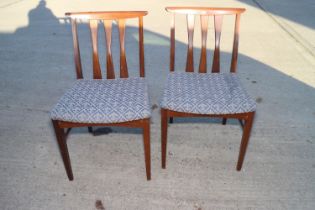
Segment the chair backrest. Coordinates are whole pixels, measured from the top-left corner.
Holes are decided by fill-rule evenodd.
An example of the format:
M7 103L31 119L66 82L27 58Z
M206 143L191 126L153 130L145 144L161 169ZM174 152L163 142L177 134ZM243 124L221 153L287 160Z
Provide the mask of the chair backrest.
M75 64L77 79L81 79L83 78L81 61L79 44L77 28L77 20L88 20L91 34L92 47L93 69L93 79L102 79L102 76L99 58L98 49L98 28L99 22L102 22L105 30L106 44L106 61L107 79L114 79L115 75L112 54L111 46L112 34L112 22L117 21L119 31L120 53L120 78L128 78L128 70L125 52L125 39L126 19L138 18L139 32L139 49L140 77L145 77L144 60L143 28L143 16L147 15L147 11L112 11L108 12L82 12L66 13L66 16L70 16L71 20L73 38L74 54Z
M171 22L170 66L170 71L174 71L175 63L175 14L182 14L186 15L187 19L188 41L188 46L186 64L186 72L194 72L193 44L193 39L195 20L195 16L200 16L201 30L201 51L199 67L199 73L207 73L207 46L206 48L207 40L208 22L209 16L214 16L215 41L214 54L213 52L212 73L220 72L220 41L222 25L223 17L225 15L235 15L234 36L232 56L231 61L230 72L236 72L237 65L238 49L239 34L240 16L245 10L244 8L220 8L198 7L166 7L166 11L172 13Z

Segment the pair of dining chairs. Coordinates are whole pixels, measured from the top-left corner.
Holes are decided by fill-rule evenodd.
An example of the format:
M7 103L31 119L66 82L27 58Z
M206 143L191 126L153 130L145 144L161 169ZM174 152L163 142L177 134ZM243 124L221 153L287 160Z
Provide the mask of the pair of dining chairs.
M142 128L146 174L147 180L151 180L150 137L150 126L151 108L149 102L148 90L145 78L143 23L143 17L147 15L147 11L114 11L110 12L88 12L66 13L71 19L74 50L74 56L77 79L75 83L61 98L51 111L51 117L61 154L69 180L73 180L73 175L66 140L71 128L78 127L87 127L91 133L94 126L123 126L135 128ZM236 74L238 50L240 15L246 10L242 8L217 8L195 7L167 7L166 11L171 12L170 63L170 71L166 83L161 104L161 140L162 168L166 167L167 136L168 122L172 123L174 117L215 117L223 119L223 125L228 118L238 119L242 126L243 132L237 165L237 170L241 170L254 118L256 106L255 102L242 86ZM140 77L129 77L125 52L125 38L126 20L132 18L138 18L139 40L139 57ZM234 36L230 73L220 73L220 40L223 17L225 15L235 15ZM88 20L91 34L93 66L93 79L83 79L77 24L80 19ZM177 14L187 15L188 46L185 72L174 72L175 64L175 18ZM116 78L114 69L111 46L113 21L117 22L120 46L120 78ZM201 30L201 51L199 67L199 71L194 73L193 35L194 31L195 16L200 16ZM214 17L215 43L211 73L207 73L207 36L209 15ZM98 52L98 27L100 23L104 25L106 41L106 79L103 79Z

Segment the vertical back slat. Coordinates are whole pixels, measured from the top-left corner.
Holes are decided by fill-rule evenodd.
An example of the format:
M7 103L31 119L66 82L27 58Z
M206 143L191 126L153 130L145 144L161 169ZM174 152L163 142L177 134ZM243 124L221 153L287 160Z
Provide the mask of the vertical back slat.
M204 15L201 15L200 17L201 27L201 31L202 45L200 58L199 69L199 73L206 73L207 71L207 50L206 45L207 41L208 23L208 16Z
M138 18L139 42L139 69L140 77L145 77L144 45L144 40L143 17L147 15L147 11L110 11L106 12L70 12L65 14L71 18L72 32L73 36L74 56L77 79L83 79L83 72L81 61L77 27L77 20L86 20L88 25L89 25L91 37L92 49L93 75L93 79L102 79L102 69L100 65L101 61L100 61L98 44L98 24L102 23L105 32L104 36L106 44L105 43L106 51L106 79L115 79L117 73L115 73L114 66L112 45L113 41L113 21L117 21L118 31L119 31L120 57L120 78L128 78L129 76L127 64L125 45L126 37L126 23L127 19L131 19Z
M139 55L140 71L140 77L145 77L145 71L144 54L144 46L143 29L143 17L139 17Z
M75 65L76 71L77 79L81 79L83 78L82 69L81 60L79 44L78 40L77 25L76 19L71 19L72 31L73 38L74 54Z
M213 73L220 72L220 41L222 25L223 16L221 15L216 15L214 16L215 34L215 48L213 58L212 71Z
M118 22L119 31L120 47L120 77L123 78L128 78L128 71L126 59L125 50L125 19L119 19Z
M235 73L237 68L238 51L239 35L240 16L240 14L236 14L235 25L234 32L234 36L233 47L231 63L230 72Z
M107 75L107 79L114 79L115 77L114 67L113 62L111 49L112 33L112 20L104 20L105 37L106 39L106 63Z
M194 28L195 16L192 14L188 14L187 17L187 21L188 39L188 48L187 53L186 68L186 72L193 72L194 70L194 66L193 49L193 40Z
M98 51L98 21L96 20L91 20L89 21L91 33L92 44L93 58L93 78L96 79L102 79L101 70L99 62Z
M170 31L170 37L171 35L170 44L170 70L171 72L174 71L175 67L175 14L173 14L171 18Z

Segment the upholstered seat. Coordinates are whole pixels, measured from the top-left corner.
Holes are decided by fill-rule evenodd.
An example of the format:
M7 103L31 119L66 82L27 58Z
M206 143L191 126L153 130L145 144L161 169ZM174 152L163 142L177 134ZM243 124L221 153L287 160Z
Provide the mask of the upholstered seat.
M162 108L174 111L199 114L231 114L251 112L255 111L256 107L256 103L248 94L241 84L236 74L232 73L208 73L202 74L198 73L178 72L169 73L161 104Z
M144 78L129 78L123 79L114 79L108 80L104 79L96 80L77 80L73 87L66 92L52 110L51 113L51 119L56 120L80 123L113 123L124 122L141 119L149 118L151 114L147 90L147 86Z

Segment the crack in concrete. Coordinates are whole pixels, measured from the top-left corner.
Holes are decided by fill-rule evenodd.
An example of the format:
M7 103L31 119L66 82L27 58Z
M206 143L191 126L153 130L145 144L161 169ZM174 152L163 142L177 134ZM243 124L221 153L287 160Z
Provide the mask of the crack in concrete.
M256 0L252 0L255 4L271 18L279 27L283 30L293 39L314 58L315 58L315 52L312 48L312 44L299 35L299 33L297 32L288 25L287 24L280 21L269 12L268 11L263 5Z
M23 1L25 0L18 0L13 2L0 6L0 10L1 9L14 5Z
M0 109L4 109L13 110L13 109L22 110L33 112L39 111L40 112L49 113L49 110L40 109L36 108L32 108L25 106L18 106L4 105L0 105Z

